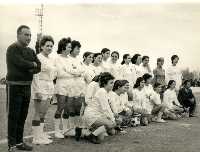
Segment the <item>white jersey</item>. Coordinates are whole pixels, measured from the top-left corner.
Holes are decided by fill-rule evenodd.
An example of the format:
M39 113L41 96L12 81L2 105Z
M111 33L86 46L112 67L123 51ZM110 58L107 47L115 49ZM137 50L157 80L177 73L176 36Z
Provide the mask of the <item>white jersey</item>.
M180 106L180 104L177 98L177 96L175 90L168 89L164 92L163 103L168 109L174 109L176 106L172 103L176 103L175 104Z
M136 81L136 71L132 64L126 65L127 64L123 64L122 66L121 64L121 70L120 70L122 77L121 75L122 79L128 80L126 81L129 81L130 88L134 88L133 87Z
M172 66L172 65L166 69L166 83L167 85L169 81L172 80L176 81L176 90L179 90L182 83L182 75L181 70L176 66Z

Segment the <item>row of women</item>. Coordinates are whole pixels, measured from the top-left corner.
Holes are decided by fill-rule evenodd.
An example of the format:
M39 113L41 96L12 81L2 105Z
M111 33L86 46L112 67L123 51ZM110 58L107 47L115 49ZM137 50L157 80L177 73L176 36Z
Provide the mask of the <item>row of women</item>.
M147 125L152 121L159 122L166 122L164 119L168 118L173 119L177 119L181 116L183 112L188 112L192 116L195 109L195 98L192 93L189 80L184 82L184 87L180 88L182 82L181 73L176 65L179 59L177 55L172 55L172 65L165 71L162 67L164 62L164 58L158 58L157 63L157 68L152 71L149 65L149 57L137 54L132 57L128 54L124 54L122 63L118 64L119 52L115 51L110 54L110 49L104 48L100 53L84 52L82 62L78 57L81 46L80 42L69 38L64 38L59 41L56 58L51 57L52 50L54 43L52 36L43 36L40 42L40 46L41 52L37 55L41 63L41 73L34 75L32 86L32 97L35 107L35 114L32 122L33 134L33 144L48 144L52 143L51 136L44 132L44 122L50 100L55 95L57 99L57 109L54 116L55 138L63 138L69 130L75 130L75 139L80 141L80 137L83 136L93 143L101 143L106 135L113 135L119 132L123 132L122 128L138 124ZM177 98L177 90L179 92Z

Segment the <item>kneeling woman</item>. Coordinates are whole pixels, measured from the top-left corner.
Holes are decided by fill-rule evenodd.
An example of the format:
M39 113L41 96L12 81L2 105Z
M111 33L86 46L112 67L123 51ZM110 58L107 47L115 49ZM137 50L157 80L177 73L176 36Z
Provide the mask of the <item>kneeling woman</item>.
M33 80L32 87L32 97L34 101L35 111L34 118L32 122L33 132L33 143L36 144L48 144L52 142L52 140L48 139L48 135L44 133L43 128L44 130L44 120L46 113L48 109L48 105L54 93L54 86L53 81L55 77L55 65L53 61L49 58L49 54L53 51L52 50L54 43L54 39L50 36L43 36L40 42L41 50L41 54L40 52L37 56L41 63L41 71L39 74L35 75Z
M131 126L131 117L132 113L131 106L129 103L128 99L128 95L126 93L128 89L127 88L129 86L129 82L126 80L116 80L114 84L113 90L110 94L110 102L111 108L115 116L115 119L119 121L116 122L121 123L118 125L127 126ZM127 99L126 97L127 95Z
M96 93L92 101L87 104L89 105L87 105L84 113L85 119L89 128L92 132L90 136L89 137L92 143L100 143L103 139L105 134L105 130L110 135L116 134L115 133L114 127L116 126L114 115L110 107L109 102L109 94L113 87L114 81L114 77L110 74L105 72L105 73L100 75L99 82L100 88ZM103 129L105 128L106 130Z
M171 112L170 113L170 115L168 114L170 119L175 119L179 118L184 111L183 107L180 104L177 98L176 91L175 92L176 82L174 80L170 80L168 83L168 85L167 89L164 93L163 104L167 107L167 111Z

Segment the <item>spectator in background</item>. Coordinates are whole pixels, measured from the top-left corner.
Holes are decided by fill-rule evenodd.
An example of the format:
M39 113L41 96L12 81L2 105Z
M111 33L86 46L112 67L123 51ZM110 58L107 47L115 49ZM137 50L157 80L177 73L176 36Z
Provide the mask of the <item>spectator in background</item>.
M181 104L184 108L189 108L189 116L191 117L195 116L194 114L196 107L196 100L194 96L190 87L191 87L191 82L189 80L185 80L187 81L184 81L183 88L180 89L178 95L178 99Z
M31 40L31 32L29 27L25 25L20 25L17 30L17 42L13 43L8 47L6 55L7 67L7 74L6 78L7 82L7 92L8 114L8 142L9 152L15 152L15 147L20 150L32 151L32 147L24 143L23 138L23 134L25 121L28 113L29 106L31 94L31 85L33 77L33 74L39 73L41 70L41 64L34 51L30 48L28 46Z

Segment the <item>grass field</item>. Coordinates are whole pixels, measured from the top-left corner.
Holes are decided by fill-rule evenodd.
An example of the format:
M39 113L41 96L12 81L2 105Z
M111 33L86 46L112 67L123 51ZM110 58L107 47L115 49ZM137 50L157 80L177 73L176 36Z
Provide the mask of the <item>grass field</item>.
M165 124L161 124L153 123L146 127L141 127L129 128L126 130L129 134L118 135L111 137L107 137L105 141L100 145L94 145L84 140L77 142L71 137L67 138L63 140L54 140L54 143L48 146L34 146L34 152L63 152L61 151L70 152L89 152L87 151L94 152L200 152L200 117L195 118L187 118L176 121L169 121ZM7 122L6 115L5 93L3 89L0 89L1 100L0 101L1 104L0 109L0 140L5 139L6 135ZM56 106L51 106L49 109L46 122L47 122L47 130L52 131L53 129L53 115L55 111ZM26 122L25 131L25 136L31 134L31 122L33 114L33 105L32 101L30 105L29 114ZM6 151L8 145L4 144L0 144L0 152ZM197 94L197 102L200 103L200 94ZM199 109L199 103L197 109L198 114L200 114ZM31 138L26 141L31 143Z

